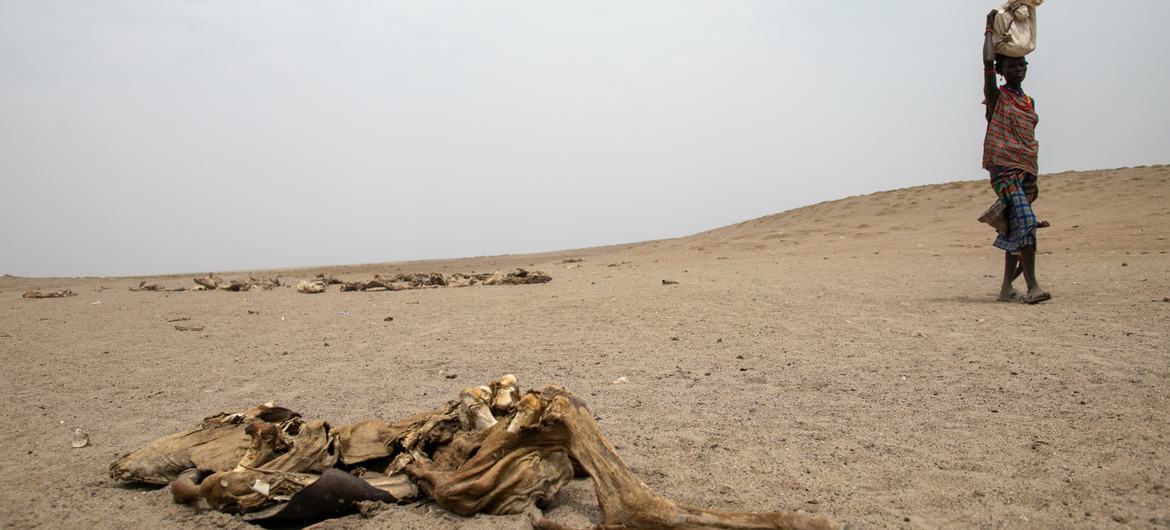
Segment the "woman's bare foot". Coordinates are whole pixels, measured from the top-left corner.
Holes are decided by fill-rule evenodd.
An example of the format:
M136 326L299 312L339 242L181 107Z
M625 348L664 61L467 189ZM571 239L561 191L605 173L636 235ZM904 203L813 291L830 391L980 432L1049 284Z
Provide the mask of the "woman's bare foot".
M1052 295L1038 286L1029 290L1023 301L1029 304L1037 304L1051 299Z
M998 302L1013 302L1021 300L1024 294L1012 287L1005 288L1007 289L1002 289L997 299Z

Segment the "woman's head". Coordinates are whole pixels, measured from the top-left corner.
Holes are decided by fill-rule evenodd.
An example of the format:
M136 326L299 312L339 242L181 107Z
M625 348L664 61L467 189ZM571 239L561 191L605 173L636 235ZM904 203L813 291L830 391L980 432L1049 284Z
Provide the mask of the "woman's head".
M1009 85L1019 86L1026 77L1028 69L1028 63L1025 57L1012 57L1001 55L996 55L996 72L1004 76Z

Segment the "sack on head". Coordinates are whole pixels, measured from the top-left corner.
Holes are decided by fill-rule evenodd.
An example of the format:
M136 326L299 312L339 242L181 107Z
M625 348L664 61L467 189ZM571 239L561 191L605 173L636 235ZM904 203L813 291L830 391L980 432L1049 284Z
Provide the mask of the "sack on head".
M1044 0L1009 0L1001 6L993 24L993 45L995 53L1013 57L1022 57L1034 51L1037 45L1037 25L1036 8L1043 4Z

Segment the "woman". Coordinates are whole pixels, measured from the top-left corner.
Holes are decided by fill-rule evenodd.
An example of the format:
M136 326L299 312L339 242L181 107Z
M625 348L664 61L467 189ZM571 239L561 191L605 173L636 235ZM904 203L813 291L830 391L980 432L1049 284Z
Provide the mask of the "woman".
M983 52L987 127L982 166L990 172L992 187L1007 207L1010 233L998 235L994 245L1005 252L1004 276L999 297L1000 301L1022 300L1033 305L1051 299L1051 295L1039 286L1035 272L1037 220L1031 206L1037 197L1038 145L1034 134L1038 120L1033 99L1023 92L1022 83L1027 74L1028 64L1024 57L1009 57L995 54L992 39L993 22L998 12L994 10L988 15ZM1027 283L1028 291L1023 296L1011 285L1018 275L1017 266L1021 269ZM998 86L997 73L1003 75L1006 81L1005 85Z

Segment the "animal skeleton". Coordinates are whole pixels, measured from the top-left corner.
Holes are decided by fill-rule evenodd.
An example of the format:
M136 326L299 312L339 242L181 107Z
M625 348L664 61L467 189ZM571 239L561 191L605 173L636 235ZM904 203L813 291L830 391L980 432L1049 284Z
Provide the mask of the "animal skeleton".
M218 510L243 514L247 520L309 520L351 511L369 501L409 502L425 494L444 508L460 515L528 513L536 528L562 528L539 512L578 471L591 477L603 516L602 529L698 530L773 529L822 530L841 528L826 518L793 512L755 513L722 512L680 505L652 491L629 470L582 401L564 389L552 386L520 395L515 376L507 375L488 385L465 388L456 401L394 423L369 420L337 429L322 420L305 421L298 413L268 403L233 414L224 413L206 418L195 429L161 438L116 460L109 469L112 478L169 485L176 502L205 502Z

